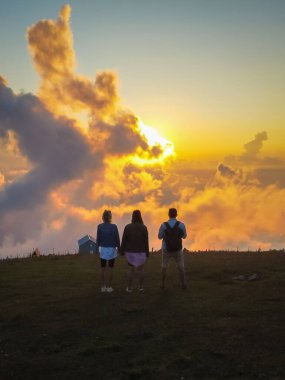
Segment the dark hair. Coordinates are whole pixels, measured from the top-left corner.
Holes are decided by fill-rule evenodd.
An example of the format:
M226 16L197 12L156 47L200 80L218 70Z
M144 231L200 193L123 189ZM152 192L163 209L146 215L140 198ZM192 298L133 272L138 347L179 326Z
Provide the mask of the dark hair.
M106 223L110 223L112 218L112 214L110 210L104 210L103 214L102 215L102 220Z
M176 218L177 216L177 209L175 208L170 208L168 214L170 218Z
M143 224L143 221L140 210L134 210L132 214L132 223L139 223Z

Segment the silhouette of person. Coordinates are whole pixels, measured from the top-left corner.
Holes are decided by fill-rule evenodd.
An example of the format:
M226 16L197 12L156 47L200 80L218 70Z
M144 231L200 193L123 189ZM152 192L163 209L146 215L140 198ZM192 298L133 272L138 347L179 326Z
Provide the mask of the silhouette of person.
M103 223L99 224L97 228L97 237L96 242L97 252L99 252L102 272L101 273L101 292L113 292L114 290L112 286L113 274L113 269L116 257L120 248L120 241L118 229L116 224L111 224L112 218L112 214L110 210L104 210L102 217Z
M122 238L121 250L121 254L126 256L128 263L129 267L126 292L132 292L132 288L135 276L138 275L138 290L142 292L144 291L143 285L144 281L144 268L146 259L149 255L149 250L148 231L146 226L144 225L140 210L133 211L131 223L125 226Z
M169 219L167 222L162 223L159 229L158 237L161 241L162 238L162 267L161 284L161 288L165 288L166 274L170 259L173 258L175 261L178 269L181 286L184 290L186 287L185 276L183 251L182 244L182 239L185 239L187 236L186 228L183 222L177 221L177 210L174 208L170 208L168 213Z

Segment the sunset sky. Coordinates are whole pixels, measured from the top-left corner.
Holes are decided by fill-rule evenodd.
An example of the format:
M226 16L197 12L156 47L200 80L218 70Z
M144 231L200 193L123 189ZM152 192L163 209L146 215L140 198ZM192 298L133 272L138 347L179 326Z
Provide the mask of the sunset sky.
M140 208L150 231L152 247L158 248L160 243L155 236L171 205L178 208L179 216L187 225L189 236L185 244L190 249L221 248L235 249L280 248L285 247L285 151L285 111L284 102L285 80L285 2L281 0L222 0L90 1L50 2L30 0L24 2L12 0L1 5L0 20L0 202L0 255L21 254L37 246L46 253L52 249L75 252L77 239L87 233L94 235L104 209L110 207L121 232L133 209Z

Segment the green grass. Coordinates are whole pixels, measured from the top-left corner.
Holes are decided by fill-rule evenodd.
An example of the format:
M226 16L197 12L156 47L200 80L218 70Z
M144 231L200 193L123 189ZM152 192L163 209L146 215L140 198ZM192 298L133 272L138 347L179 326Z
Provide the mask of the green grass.
M238 253L208 254L189 254L185 257L188 285L187 291L180 289L175 266L171 262L166 290L159 289L160 273L160 255L152 255L147 263L145 287L145 293L134 292L130 294L125 292L127 266L124 258L118 258L114 272L114 294L100 293L100 271L98 257L57 256L1 261L0 269L0 379L151 379L285 379L284 335L285 293L284 254ZM259 273L260 280L249 282L231 280L233 275Z

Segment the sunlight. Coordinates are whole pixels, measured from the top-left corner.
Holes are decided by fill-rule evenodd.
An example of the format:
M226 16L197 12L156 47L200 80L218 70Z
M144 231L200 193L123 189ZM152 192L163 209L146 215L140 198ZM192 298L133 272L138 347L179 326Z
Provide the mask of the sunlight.
M156 147L162 151L158 155L150 156L143 153L139 155L134 156L134 160L137 164L141 165L150 164L150 165L158 163L163 163L164 160L173 156L174 156L174 147L173 143L162 137L159 134L153 127L146 125L139 119L138 124L139 133L145 137L150 148L154 148Z

